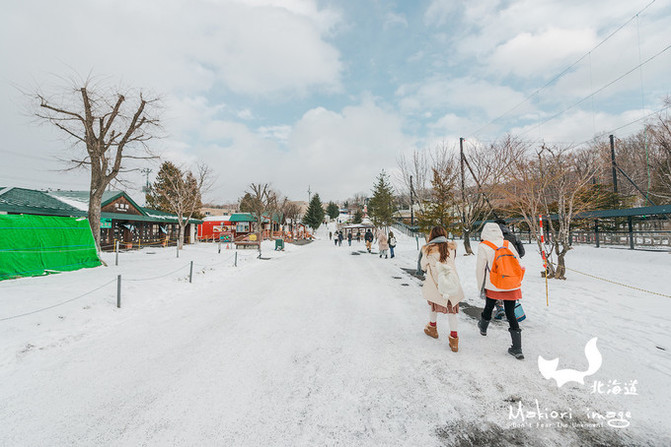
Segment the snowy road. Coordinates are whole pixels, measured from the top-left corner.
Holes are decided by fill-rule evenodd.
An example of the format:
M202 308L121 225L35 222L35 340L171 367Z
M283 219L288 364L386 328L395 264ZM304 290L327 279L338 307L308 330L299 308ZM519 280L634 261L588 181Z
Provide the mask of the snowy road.
M520 362L507 355L508 335L502 325L494 325L485 339L476 332L474 320L463 312L459 315L460 353L448 351L445 320L439 322L440 339L434 341L423 334L427 308L420 298L419 281L400 269L413 266L416 253L413 240L403 240L396 260L383 260L364 252L362 243L335 248L330 241L320 241L247 264L235 271L206 273L190 289L179 283L162 283L145 293L170 294L169 307L149 306L109 321L104 327L89 324L67 337L21 354L0 369L0 445L505 445L516 443L531 445L667 445L669 425L661 416L668 407L668 391L641 390L639 402L590 394L586 387L568 385L560 389L540 376L535 359L546 348L572 344L580 348L574 358L579 360L589 332L577 326L561 332L567 321L558 316L554 324L538 310L538 319L525 322L525 362ZM521 401L530 411L536 399L547 411L575 408L572 422L588 423L582 406L605 412L613 408L640 410L629 429L558 427L512 427L508 412ZM668 378L669 362L645 361L658 367L640 377ZM472 257L458 260L465 283L472 275ZM618 368L607 370L624 380L638 370ZM540 341L544 329L549 335Z

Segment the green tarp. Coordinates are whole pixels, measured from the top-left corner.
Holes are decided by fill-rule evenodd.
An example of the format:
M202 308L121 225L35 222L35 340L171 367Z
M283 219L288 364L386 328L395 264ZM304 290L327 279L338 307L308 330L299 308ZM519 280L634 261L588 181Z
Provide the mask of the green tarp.
M0 280L25 276L37 276L53 272L70 271L88 267L95 267L101 264L98 257L88 220L83 218L25 215L0 215Z

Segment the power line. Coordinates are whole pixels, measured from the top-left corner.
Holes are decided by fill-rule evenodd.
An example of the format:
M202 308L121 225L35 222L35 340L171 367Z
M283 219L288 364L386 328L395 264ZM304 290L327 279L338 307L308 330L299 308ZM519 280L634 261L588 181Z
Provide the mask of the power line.
M649 8L656 0L653 0L628 20L617 28L590 50L573 63L566 68L541 87L536 90L519 103L475 131L470 133L469 135L477 136L481 131L526 103L532 98L551 85L573 69L577 65L592 53L639 16L643 12Z
M617 131L644 120L654 115L656 115L670 108L671 105L660 108L660 109L649 113L637 119L624 124L618 127L605 132L602 132L600 136L608 135L613 134ZM594 137L576 144L579 146L588 143L592 141L598 137Z
M6 149L0 149L0 153L5 153L21 157L34 159L39 160L51 161L52 162L57 159L54 157L49 157L38 155L27 154L14 151Z
M533 130L535 130L542 125L556 118L576 106L599 93L619 81L644 65L658 57L670 49L671 49L671 45L669 45L643 62L639 64L617 78L610 82L566 108L550 117L545 119L534 126L519 134L521 136L526 134Z
M591 142L600 136L612 134L617 131L630 126L667 110L671 108L671 105L667 105L638 118L607 131L602 131L599 135L577 143L574 141L541 140L545 143L550 144L562 144L579 146ZM500 141L496 139L476 139L475 140L480 143L487 143L492 144ZM520 138L518 139L522 142L532 144L537 143L542 139L529 139L527 140ZM465 139L465 141L475 147L474 143L468 139Z

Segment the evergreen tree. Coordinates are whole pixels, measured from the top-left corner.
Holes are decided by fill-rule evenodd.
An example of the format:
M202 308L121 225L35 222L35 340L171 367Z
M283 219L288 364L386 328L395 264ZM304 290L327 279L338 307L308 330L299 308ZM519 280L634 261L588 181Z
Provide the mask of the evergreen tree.
M326 212L331 219L334 219L338 217L340 213L338 206L333 202L331 200L328 205L326 211Z
M418 216L418 222L421 230L428 233L434 226L439 225L446 229L449 232L457 216L455 205L454 197L456 185L456 178L451 171L440 171L433 168L433 177L431 181L432 187L432 194L431 201L424 204L423 211Z
M361 210L359 209L357 209L353 217L353 222L354 224L358 224L362 223L363 218L363 214Z
M392 222L394 210L394 204L393 189L390 183L387 175L383 169L377 179L377 182L373 189L373 195L368 204L368 213L376 226L389 226Z
M325 214L322 203L318 194L315 194L311 200L307 210L303 219L303 223L316 230L322 224Z
M172 213L173 209L171 202L177 198L177 189L173 187L173 183L181 181L183 175L181 171L176 165L169 161L165 161L161 166L154 183L149 188L146 194L145 198L148 208L162 211Z
M209 175L208 168L204 165L199 167L198 178L189 170L184 172L173 163L167 161L162 164L155 181L150 187L146 195L146 200L149 208L157 209L163 211L176 214L179 227L178 240L178 246L181 250L184 240L185 228L189 220L197 215L202 207L201 194Z

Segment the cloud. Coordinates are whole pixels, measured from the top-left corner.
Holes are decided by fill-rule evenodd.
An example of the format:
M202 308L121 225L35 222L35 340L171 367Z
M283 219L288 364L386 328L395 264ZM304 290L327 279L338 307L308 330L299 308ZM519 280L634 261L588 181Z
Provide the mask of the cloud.
M254 118L254 114L253 113L250 109L247 108L240 110L237 112L237 116L241 119L246 120L250 120Z
M427 25L438 26L443 25L461 9L459 3L451 0L433 0L427 9L424 15L424 20Z
M629 126L628 124L636 121L651 112L651 110L627 110L620 113L593 112L583 109L575 109L547 122L539 121L523 126L514 128L510 132L527 140L542 140L552 143L576 144L587 142L596 136L616 130L618 137L623 137L640 130L642 125L640 121Z
M324 199L338 200L362 190L369 191L377 174L383 169L393 169L398 154L415 143L402 131L403 121L399 115L380 106L371 98L365 98L357 104L347 106L338 112L324 107L315 107L304 113L302 117L290 125L269 125L253 129L246 123L214 118L202 121L200 125L184 131L199 135L199 142L180 147L178 139L167 141L162 155L186 164L199 160L207 162L218 176L217 186L208 196L208 200L219 201L234 200L242 195L249 182L269 182L282 193L294 199L303 199L308 185ZM213 110L204 103L198 110L205 116L210 116Z
M454 138L465 135L465 132L473 129L477 124L470 119L451 113L447 113L435 122L429 124L428 127L437 135Z
M91 70L159 91L175 91L179 93L197 93L206 92L219 84L236 93L257 96L282 93L304 93L312 89L340 91L342 64L339 51L325 39L340 19L339 13L326 9L319 10L314 1L260 1L256 2L196 0L192 2L173 0L152 1L86 2L66 0L58 3L48 2L36 9L29 3L16 2L6 6L0 23L2 42L0 50L6 65L5 76L16 81L36 76L42 78L57 67L84 75ZM9 44L17 39L23 41L20 46Z
M568 65L588 51L596 44L597 39L593 29L561 29L553 27L538 34L521 33L497 47L489 59L489 66L490 72L495 72L499 74L513 74L526 77L540 75L545 75L549 72L553 72Z
M405 28L409 27L405 15L392 12L386 12L384 19L384 26L383 24L384 29L388 29L397 26L401 26Z
M345 107L341 112L334 112L320 107L309 110L295 125L289 139L289 144L296 166L291 172L295 173L294 178L300 178L326 199L338 199L362 190L369 191L376 177L382 169L392 169L396 164L396 157L402 151L413 145L414 141L402 132L403 121L399 115L381 108L371 99L365 99L358 105Z
M291 126L285 125L278 125L274 126L265 126L259 127L257 131L261 136L265 138L274 140L282 144L286 144L292 129Z
M454 79L437 77L423 83L401 86L397 91L397 95L401 97L400 102L401 109L408 113L416 113L430 111L452 109L466 115L477 113L482 114L490 118L497 116L525 99L524 95L510 87L492 83L488 81L471 77L458 78ZM526 104L527 111L530 106Z

